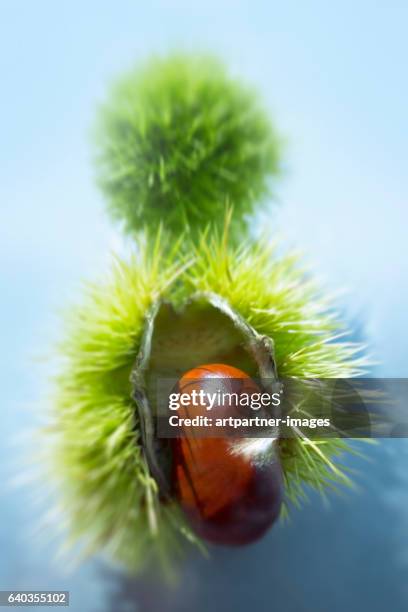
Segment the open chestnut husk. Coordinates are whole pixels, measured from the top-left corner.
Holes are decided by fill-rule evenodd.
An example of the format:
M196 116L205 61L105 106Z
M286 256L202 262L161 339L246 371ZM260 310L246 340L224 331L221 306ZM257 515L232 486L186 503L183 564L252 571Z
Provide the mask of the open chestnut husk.
M230 436L206 437L196 436L193 429L187 430L179 437L163 440L158 437L154 415L158 408L155 386L160 377L177 377L177 387L182 391L194 385L197 390L204 390L216 380L219 388L232 391L239 382L240 392L258 392L259 388L254 378L264 380L266 385L275 390L278 386L272 342L258 334L230 308L226 302L214 294L198 294L177 312L172 305L164 303L156 306L147 323L142 349L132 374L133 396L137 404L146 461L153 477L157 482L163 503L176 502L184 513L190 526L198 536L209 542L231 546L248 544L261 537L276 520L280 512L283 496L283 476L277 449L277 432L270 432L269 438L247 446ZM216 404L212 414L226 416L235 408Z

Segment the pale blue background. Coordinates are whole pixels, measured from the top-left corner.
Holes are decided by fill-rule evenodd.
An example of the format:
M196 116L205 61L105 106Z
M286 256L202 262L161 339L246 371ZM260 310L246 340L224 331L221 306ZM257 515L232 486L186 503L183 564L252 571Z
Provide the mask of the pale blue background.
M330 289L348 287L338 303L367 339L382 376L407 376L407 213L408 4L403 1L261 1L257 0L89 1L0 0L0 214L0 322L2 349L0 353L2 445L0 449L0 476L4 493L0 502L0 588L70 588L73 610L159 610L208 609L215 598L225 610L336 611L406 611L408 604L408 449L405 441L391 441L370 452L370 462L349 460L360 472L361 492L345 499L334 499L328 509L317 499L288 526L275 528L259 545L240 551L218 553L211 563L199 559L190 565L183 590L163 595L146 584L128 582L97 561L71 573L53 559L54 543L39 547L31 534L37 517L28 501L34 492L10 488L21 458L21 435L41 412L45 368L32 361L45 353L58 329L57 310L77 297L80 280L104 271L110 250L121 247L120 237L104 217L102 199L94 186L89 135L96 104L102 99L111 78L148 55L176 48L209 50L223 56L233 72L257 86L287 141L287 173L278 190L280 205L269 221L269 231L305 251L306 257ZM121 592L121 602L114 602L115 592Z

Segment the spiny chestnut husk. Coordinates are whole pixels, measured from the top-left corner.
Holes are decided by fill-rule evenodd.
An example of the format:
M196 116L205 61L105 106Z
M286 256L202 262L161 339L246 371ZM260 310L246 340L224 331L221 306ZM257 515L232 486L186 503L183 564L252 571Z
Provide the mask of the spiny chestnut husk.
M224 67L214 58L177 54L166 58L152 60L143 67L124 76L112 90L99 116L96 130L99 182L106 197L110 213L131 233L148 226L155 231L160 222L177 234L188 231L196 236L209 221L222 227L226 203L233 203L236 212L231 224L240 240L251 214L270 194L272 181L280 174L281 164L280 160L281 140L257 95L228 74Z
M147 462L164 498L174 499L180 504L196 534L208 541L226 545L239 545L251 542L263 535L279 515L283 493L283 478L275 443L278 431L272 432L269 442L261 452L245 453L234 448L234 440L225 437L215 438L197 438L192 431L166 445L157 435L153 418L155 397L154 388L160 378L182 376L178 383L180 391L194 382L195 387L204 390L218 378L217 388L231 389L232 381L240 382L240 392L259 392L259 387L240 367L244 366L265 383L272 393L279 387L271 340L258 334L218 295L205 293L194 296L178 311L169 304L156 305L150 315L140 353L132 374L134 389L133 396L138 407ZM231 414L233 407L217 405L214 416ZM207 364L212 361L216 364L196 368L193 364L202 363Z
M108 281L89 286L82 304L68 311L67 330L59 352L61 362L55 388L51 425L47 430L44 445L48 451L45 473L58 487L58 506L73 541L82 541L90 553L102 551L132 572L140 571L149 564L157 567L164 561L172 565L189 541L200 545L200 527L188 513L186 494L179 491L174 499L165 486L172 482L171 463L172 450L156 438L151 417L155 409L156 380L168 377L176 382L188 371L200 364L224 364L238 368L254 380L275 381L289 377L348 377L359 373L361 360L355 357L356 345L330 341L338 332L338 325L314 284L299 269L295 258L287 256L278 257L272 247L264 242L237 247L230 244L225 236L203 234L197 244L188 244L188 261L179 258L178 244L169 249L166 234L159 233L155 241L139 244L135 255L128 261L116 259ZM305 484L319 491L347 483L347 479L334 459L348 447L346 441L334 438L310 444L305 439L293 438L272 442L256 466L281 465L284 477L284 497L281 514L288 513L288 504L303 501ZM203 537L213 539L206 529Z

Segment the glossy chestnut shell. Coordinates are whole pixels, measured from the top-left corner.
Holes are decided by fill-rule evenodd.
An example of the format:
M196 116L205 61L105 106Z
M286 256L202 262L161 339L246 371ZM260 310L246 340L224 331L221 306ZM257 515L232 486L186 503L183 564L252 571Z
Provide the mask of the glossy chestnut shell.
M204 539L213 543L231 546L247 544L261 537L276 520L280 511L283 493L282 471L278 458L267 462L259 462L256 457L233 452L233 441L230 437L220 438L197 437L191 428L185 435L172 441L173 458L172 477L173 492L195 532ZM210 386L213 391L216 378L219 390L227 392L259 392L259 388L249 376L237 368L222 364L209 364L192 369L182 376L178 384L180 392L191 392L192 388L206 391ZM234 411L234 407L214 406L212 412L213 416L228 416L228 411ZM198 415L200 409L204 415L206 409L194 407L194 415ZM186 406L183 411L190 416L193 408Z

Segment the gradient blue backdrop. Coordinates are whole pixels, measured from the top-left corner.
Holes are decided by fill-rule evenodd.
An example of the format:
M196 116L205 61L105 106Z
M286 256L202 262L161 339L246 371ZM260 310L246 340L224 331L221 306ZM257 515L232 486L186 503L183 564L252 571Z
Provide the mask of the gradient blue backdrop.
M391 605L393 612L407 610L408 532L408 448L405 441L390 441L370 451L372 462L349 459L350 465L360 470L361 492L347 499L335 499L327 509L315 497L305 512L295 515L293 525L277 528L259 544L241 552L216 554L212 563L196 559L187 571L184 591L153 595L147 583L130 582L101 563L90 563L70 574L53 557L53 543L39 547L30 534L37 515L28 502L33 492L13 488L10 483L19 471L23 433L41 412L45 369L33 363L46 352L58 329L57 309L77 298L80 281L104 270L111 249L122 248L120 236L104 217L102 200L94 185L89 134L96 105L102 99L111 78L149 55L177 49L212 51L224 58L234 73L254 84L261 92L287 142L286 174L278 190L279 205L268 221L268 231L305 251L306 257L330 289L346 287L349 291L338 303L367 339L382 376L408 376L406 316L408 308L407 267L407 109L408 3L404 1L287 1L233 0L89 1L0 0L0 215L0 321L2 348L0 354L2 443L0 447L0 477L3 484L0 511L0 588L71 588L73 610L193 609L208 610L211 598L222 598L224 610L319 610L382 611Z

